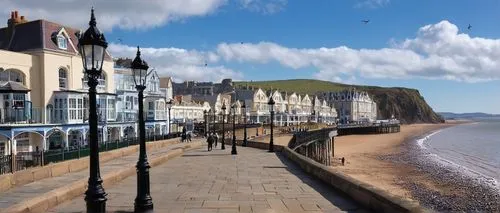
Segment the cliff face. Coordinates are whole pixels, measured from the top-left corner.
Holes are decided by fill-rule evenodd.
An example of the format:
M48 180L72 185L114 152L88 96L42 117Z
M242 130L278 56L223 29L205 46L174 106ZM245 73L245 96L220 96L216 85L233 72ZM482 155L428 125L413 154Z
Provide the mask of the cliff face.
M368 92L370 96L372 96L377 104L378 110L378 119L389 119L393 115L403 123L407 124L414 123L439 123L444 121L426 102L424 98L420 94L418 90L406 88L390 88L342 84L331 82L317 80L303 79L296 79L292 80L267 81L255 82L234 82L236 87L252 87L266 89L270 89L271 88L289 92L295 92L302 94L316 95L322 92L329 92L342 90L350 87L354 87L359 90Z
M435 113L433 109L427 104L425 100L420 94L418 90L405 88L359 88L365 90L371 95L378 106L378 117L381 119L391 118L392 115L403 123L409 124L410 123L438 123L443 122L442 117Z

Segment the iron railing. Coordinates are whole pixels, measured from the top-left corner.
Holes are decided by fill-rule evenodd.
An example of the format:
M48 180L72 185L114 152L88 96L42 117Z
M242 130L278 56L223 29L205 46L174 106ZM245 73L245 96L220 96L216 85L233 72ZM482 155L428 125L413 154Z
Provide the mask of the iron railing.
M288 146L291 149L302 155L303 155L317 162L325 165L330 166L333 159L333 144L332 137L336 135L336 128L323 128L323 129L308 131L296 132L292 138Z
M42 109L38 108L6 108L0 110L0 123L3 124L25 124L38 123L42 123Z
M14 172L23 170L34 167L47 165L47 164L60 162L68 160L76 159L88 156L90 152L89 146L72 146L72 147L50 150L43 152L19 152L15 155L15 170L13 171L11 168L13 164L11 155L0 155L0 175L2 174ZM119 140L108 141L99 144L99 152L104 152L139 144L139 140L138 137L130 137ZM174 133L162 135L146 135L146 142L151 142L180 137L182 133Z

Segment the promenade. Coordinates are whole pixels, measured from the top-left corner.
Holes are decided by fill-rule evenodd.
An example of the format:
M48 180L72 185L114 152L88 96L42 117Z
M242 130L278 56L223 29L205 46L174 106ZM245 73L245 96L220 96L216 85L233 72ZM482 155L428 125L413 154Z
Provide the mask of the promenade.
M74 185L78 182L87 182L89 172L88 168L80 171L68 173L60 176L48 178L23 185L15 187L5 192L0 192L0 212L9 212L13 211L11 208L29 200L37 200L56 189L61 189L65 187L70 187ZM100 164L101 177L114 173L125 168L132 167L137 161L138 157L138 153L128 155L114 159ZM160 149L148 152L148 156L150 160L156 157L164 156L174 150L184 147L187 143L176 143ZM203 139L193 140L192 144L199 143ZM180 139L176 138L171 140L177 141Z
M168 161L151 169L151 194L153 199L155 212L298 212L366 212L357 204L336 191L330 186L325 184L306 173L279 153L271 153L258 149L243 147L238 147L238 155L230 155L231 146L226 146L226 150L220 150L220 145L211 152L206 151L206 146L186 152L181 156ZM134 175L106 189L108 194L107 208L108 212L133 212L134 199L136 195L136 176ZM85 212L85 203L82 195L74 199L49 210L49 212Z

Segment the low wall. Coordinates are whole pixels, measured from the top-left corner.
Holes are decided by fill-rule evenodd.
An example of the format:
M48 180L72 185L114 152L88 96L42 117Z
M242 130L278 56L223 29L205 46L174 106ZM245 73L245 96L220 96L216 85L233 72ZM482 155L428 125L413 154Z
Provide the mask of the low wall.
M418 202L405 199L391 194L376 187L364 183L335 170L334 168L323 165L296 152L287 147L278 145L274 145L274 151L280 151L291 160L299 165L303 170L344 193L362 205L376 212L428 212L428 210L420 206ZM260 149L268 149L269 144L260 142L248 141L247 146ZM241 145L241 141L239 141L237 145Z
M0 175L0 193L8 190L13 187L26 184L46 178L60 176L70 172L80 171L89 167L89 156L80 158L56 163L48 164L42 167L34 167L29 169L7 174ZM136 153L138 153L139 145L134 145L118 149L99 153L99 162L103 163L107 161ZM146 142L146 147L148 151L156 150L179 142L178 138L168 140L151 142Z
M27 213L46 212L47 210L74 198L82 195L86 191L88 183L87 182L87 177L70 184L53 190L33 198L21 202L17 204L4 209L4 212L15 213ZM103 187L107 188L136 173L135 163L133 163L120 169L102 175ZM153 167L166 162L171 159L182 155L185 151L198 148L202 145L202 142L195 142L191 143L186 143L180 148L171 150L165 154L148 159L150 164Z

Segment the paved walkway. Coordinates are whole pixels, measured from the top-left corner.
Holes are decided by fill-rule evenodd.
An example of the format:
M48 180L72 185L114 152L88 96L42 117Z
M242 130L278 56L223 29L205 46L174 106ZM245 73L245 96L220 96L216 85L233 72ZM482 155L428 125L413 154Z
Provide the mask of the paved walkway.
M205 147L190 151L161 165L151 168L151 194L153 199L155 212L301 212L365 212L355 203L336 192L333 188L306 174L297 166L278 153L270 153L255 148L238 147L238 156L230 155L231 146L226 146L226 150L220 150L220 146L212 152L207 152ZM107 210L111 212L133 212L134 199L136 195L136 176L134 175L105 190L108 194ZM48 212L85 212L84 195L62 204Z
M0 213L4 209L19 203L24 200L33 198L39 196L52 190L69 184L82 179L88 178L89 173L88 168L81 171L69 173L56 177L44 179L13 188L6 192L0 193ZM137 162L138 154L132 154L126 156L108 161L100 164L101 178L108 172L114 171L132 163ZM165 155L167 151L180 147L186 144L182 143L171 145L147 154L149 159L155 156Z

